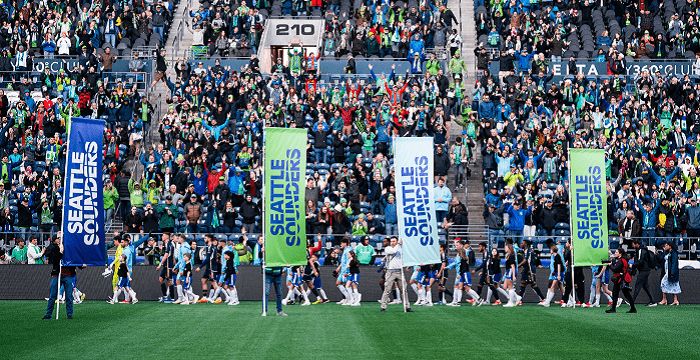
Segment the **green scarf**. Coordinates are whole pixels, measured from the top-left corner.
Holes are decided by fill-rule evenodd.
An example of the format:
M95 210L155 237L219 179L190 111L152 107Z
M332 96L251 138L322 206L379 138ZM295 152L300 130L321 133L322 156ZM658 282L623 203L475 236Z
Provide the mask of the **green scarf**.
M220 225L218 216L218 212L214 208L212 219L212 228L217 229Z
M1 169L1 173L2 179L5 183L10 183L8 182L12 179L9 179L9 164L7 163L2 163Z
M147 109L148 104L146 103L142 103L141 109L142 115L142 120L145 124L148 120L148 107Z
M41 224L51 224L53 221L51 217L51 213L50 208L42 206L41 217Z

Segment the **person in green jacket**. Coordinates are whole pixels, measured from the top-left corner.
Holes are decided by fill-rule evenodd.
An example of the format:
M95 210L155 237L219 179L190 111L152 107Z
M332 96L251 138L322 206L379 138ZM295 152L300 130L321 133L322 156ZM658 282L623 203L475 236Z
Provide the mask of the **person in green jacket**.
M457 107L457 115L451 115L452 120L463 128L463 131L466 131L468 136L474 140L476 140L478 133L480 122L476 118L477 112L472 110L472 106L469 97L464 97L460 103Z
M362 240L360 245L356 246L354 250L356 252L358 260L361 264L365 265L370 264L375 252L374 247L368 244L370 239L369 236L363 236Z
M107 179L104 184L103 193L103 199L105 214L105 223L111 220L113 214L116 206L115 205L119 198L119 196L110 179Z
M374 143L376 138L376 132L375 127L371 126L368 131L360 133L363 140L362 153L364 158L371 159L373 158Z
M247 236L243 235L243 236L239 237L239 243L234 245L234 249L238 256L239 263L251 263L253 260L253 254L248 250L247 241Z
M354 235L366 235L368 230L367 224L364 217L364 214L359 214L352 227L351 234Z
M455 56L451 58L450 63L449 61L448 67L453 76L453 77L457 74L461 75L466 74L468 75L467 67L464 60L461 56L460 51L456 51Z
M28 249L25 245L25 239L21 238L17 238L17 244L13 250L12 253L11 257L18 261L22 264L26 264L27 262L27 253Z
M136 182L131 178L128 183L128 187L130 194L130 198L131 206L135 207L139 209L143 209L144 201L144 193L141 189L140 183Z
M298 48L294 48L292 51L291 41L288 45L289 49L288 51L289 63L289 69L290 73L295 72L301 74L302 72L302 60L304 57L304 53L303 43L300 43L302 51L300 52Z
M435 54L431 53L429 59L426 63L426 72L432 75L435 76L437 75L439 70L442 69L441 66L440 61L437 60Z
M165 195L165 204L162 204L157 207L157 212L160 216L159 227L162 232L168 232L172 233L174 231L175 223L175 219L179 217L180 214L177 205L173 203L171 195Z

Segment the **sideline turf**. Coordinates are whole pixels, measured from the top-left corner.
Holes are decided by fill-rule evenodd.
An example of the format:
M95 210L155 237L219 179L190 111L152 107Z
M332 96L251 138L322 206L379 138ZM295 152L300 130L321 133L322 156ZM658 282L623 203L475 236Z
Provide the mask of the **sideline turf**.
M2 359L42 359L179 358L326 359L406 359L411 358L446 359L462 358L515 359L608 359L624 358L649 359L684 359L697 358L700 329L700 307L696 305L648 308L640 307L638 314L626 314L629 307L623 306L617 314L604 314L604 308L589 309L545 308L529 304L511 309L493 306L475 307L414 307L415 313L405 314L401 305L390 305L386 314L379 313L379 304L368 302L359 307L342 306L331 303L303 307L296 305L283 307L290 317L278 317L272 313L266 318L260 317L260 302L246 302L236 306L201 304L185 306L144 302L133 305L89 301L75 307L74 320L67 320L63 304L59 320L41 320L46 308L45 301L0 301L0 338L4 345Z

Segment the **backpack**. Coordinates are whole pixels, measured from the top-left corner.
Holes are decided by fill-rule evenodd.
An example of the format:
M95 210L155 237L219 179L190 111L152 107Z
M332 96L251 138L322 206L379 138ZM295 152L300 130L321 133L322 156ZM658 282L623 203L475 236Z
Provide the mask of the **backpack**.
M655 270L659 268L660 266L656 256L651 254L652 253L648 250L646 250L647 258L647 262L650 269Z

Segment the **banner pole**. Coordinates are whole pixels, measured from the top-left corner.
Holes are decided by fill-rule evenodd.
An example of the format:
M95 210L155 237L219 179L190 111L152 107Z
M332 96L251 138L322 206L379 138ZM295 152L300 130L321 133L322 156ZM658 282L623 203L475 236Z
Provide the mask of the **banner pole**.
M59 260L59 270L57 287L56 306L56 318L54 319L58 320L59 316L60 308L60 298L61 280L62 264L62 260Z
M574 296L573 306L571 307L575 308L575 292L575 288L574 253L573 238L574 240L573 229L573 208L571 207L573 198L572 190L571 175L572 172L571 167L571 161L570 148L567 148L567 153L569 176L568 180L569 182L569 192L568 190L569 198L570 215L569 220L570 231L571 247L571 263L572 279L573 287L570 296ZM582 301L584 299L578 299Z
M404 271L403 262L402 260L401 269L401 277L402 293L404 312L406 312L409 307L409 302L408 295L406 291L405 273ZM402 256L403 258L403 253Z
M62 264L62 260L59 260L59 270L57 288L56 305L56 321L59 317L60 307L60 298L61 280ZM73 127L70 127L67 132L66 145L66 154L70 154L70 135ZM67 200L63 202L62 209L63 214L66 214L66 207L68 203L66 195L67 186L63 186L63 199ZM63 254L65 255L65 243L63 243L63 232L65 225L66 218L64 217L63 221L61 225L61 235L59 240L61 244L64 248ZM72 117L68 120L72 122ZM68 169L64 169L65 172ZM68 166L66 163L66 167Z
M266 279L265 267L266 267L265 245L266 241L265 232L265 193L267 189L263 184L263 189L261 198L262 204L262 216L261 221L263 242L261 251L262 253L262 267L261 271L262 275L262 314L264 317L267 313L266 298L266 291L265 287ZM263 164L262 171L262 183L265 183L265 140L265 135L267 129L263 128L263 143L262 160Z

